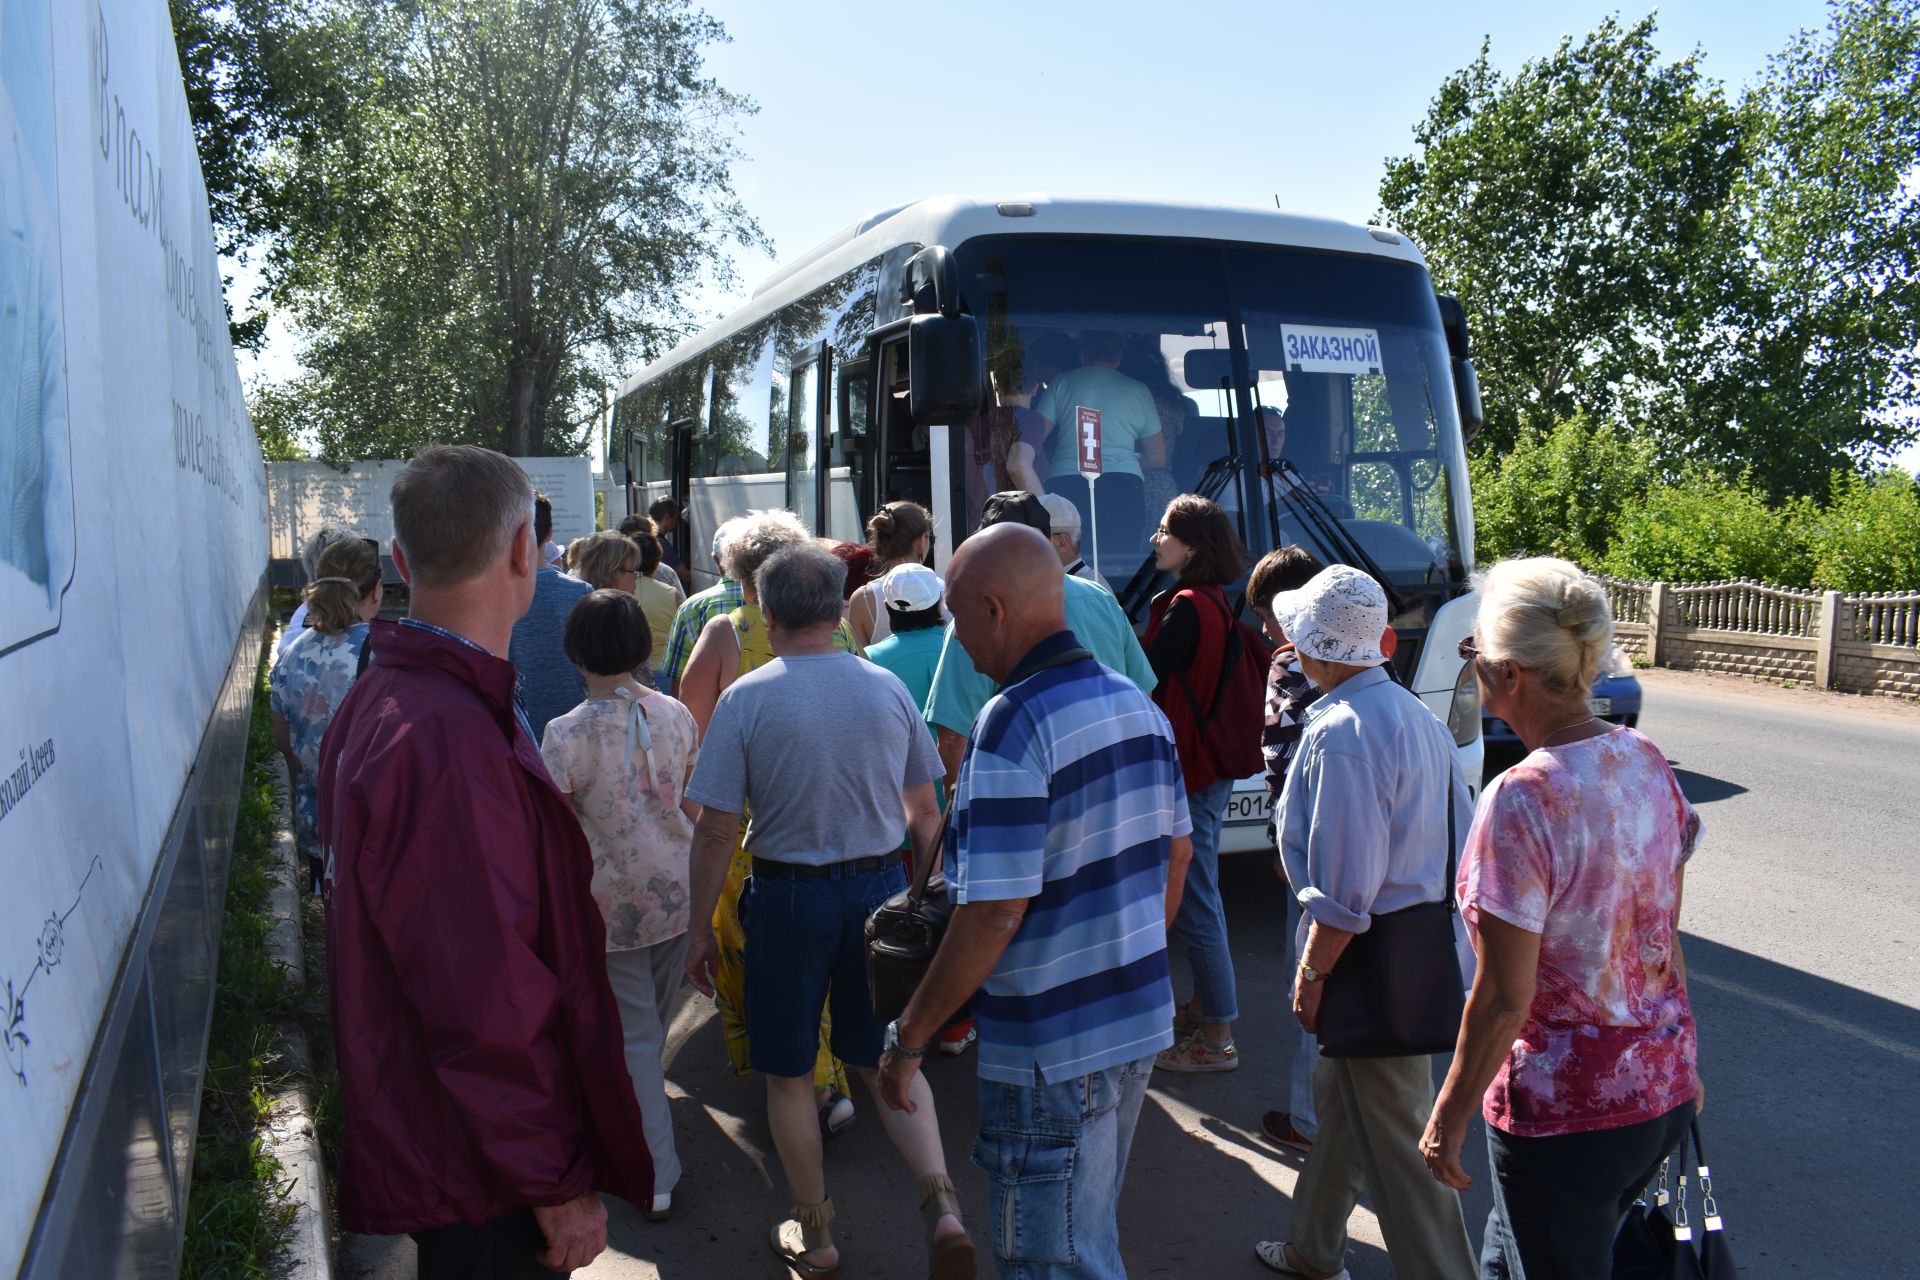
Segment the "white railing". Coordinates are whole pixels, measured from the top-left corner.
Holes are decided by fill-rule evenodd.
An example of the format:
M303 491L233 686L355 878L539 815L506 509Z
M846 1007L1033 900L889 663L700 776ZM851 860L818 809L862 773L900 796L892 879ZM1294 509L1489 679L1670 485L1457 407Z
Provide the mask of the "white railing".
M1607 596L1615 623L1644 624L1648 621L1652 583L1618 579L1600 575L1599 579Z
M1843 595L1841 605L1851 612L1853 639L1872 643L1913 647L1920 646L1920 592L1872 593Z
M1790 590L1743 579L1727 582L1669 587L1680 622L1688 626L1706 629L1809 638L1817 637L1820 599L1819 592Z

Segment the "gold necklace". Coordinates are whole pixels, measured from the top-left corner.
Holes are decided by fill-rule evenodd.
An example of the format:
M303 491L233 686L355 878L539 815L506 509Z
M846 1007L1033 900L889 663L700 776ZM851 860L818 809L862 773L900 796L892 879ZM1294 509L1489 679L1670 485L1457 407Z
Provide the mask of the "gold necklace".
M1565 725L1544 736L1541 744L1542 748L1552 745L1551 739L1559 734L1569 730L1582 727L1596 718L1590 713L1581 720Z

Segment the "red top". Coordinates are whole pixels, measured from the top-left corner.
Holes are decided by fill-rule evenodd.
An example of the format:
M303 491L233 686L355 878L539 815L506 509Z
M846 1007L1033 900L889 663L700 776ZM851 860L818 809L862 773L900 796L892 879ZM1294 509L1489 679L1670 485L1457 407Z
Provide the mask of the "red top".
M605 974L603 922L590 894L591 858L584 834L514 713L515 670L507 661L428 630L375 621L370 639L375 656L336 714L321 748L319 833L327 861L327 958L345 1127L338 1199L341 1226L362 1233L395 1234L487 1219L522 1207L558 1204L595 1188L643 1205L651 1201L653 1172L623 1054L620 1018Z
M1186 692L1180 686L1183 677L1203 715L1213 701L1221 675L1228 637L1226 629L1231 608L1220 586L1212 585L1164 592L1151 603L1145 641L1151 647L1174 600L1183 598L1198 622L1198 639L1191 662L1184 672L1163 671L1151 697L1171 723L1188 795L1214 784L1221 776L1205 747Z

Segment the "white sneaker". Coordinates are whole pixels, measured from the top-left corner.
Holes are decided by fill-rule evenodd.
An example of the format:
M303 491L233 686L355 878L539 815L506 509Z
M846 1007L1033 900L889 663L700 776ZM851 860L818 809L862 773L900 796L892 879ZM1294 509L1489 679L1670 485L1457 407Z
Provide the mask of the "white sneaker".
M939 1051L942 1055L958 1057L977 1041L977 1028L970 1026L963 1038L952 1041L943 1040L939 1042Z

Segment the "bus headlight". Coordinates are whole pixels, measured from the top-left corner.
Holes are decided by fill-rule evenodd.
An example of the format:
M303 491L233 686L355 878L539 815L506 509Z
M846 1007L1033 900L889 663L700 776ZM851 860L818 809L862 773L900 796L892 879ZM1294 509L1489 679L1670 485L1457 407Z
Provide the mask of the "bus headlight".
M1481 700L1473 663L1463 663L1449 708L1448 724L1457 746L1465 746L1473 742L1481 732L1482 712Z

